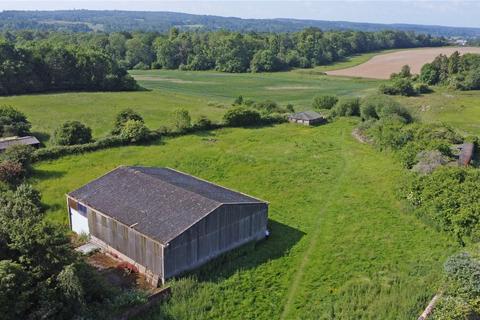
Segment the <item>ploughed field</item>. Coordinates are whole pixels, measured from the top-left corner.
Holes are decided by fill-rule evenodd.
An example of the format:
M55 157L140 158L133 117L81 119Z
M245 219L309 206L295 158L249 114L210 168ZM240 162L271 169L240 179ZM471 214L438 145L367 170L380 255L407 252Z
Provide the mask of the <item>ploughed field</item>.
M411 69L412 73L418 74L424 64L428 63L434 60L435 57L441 54L450 55L456 51L458 51L462 54L467 53L480 53L480 47L441 47L439 48L422 48L407 50L403 50L377 55L373 57L369 60L361 64L348 68L330 71L326 71L328 75L341 76L356 77L380 79L388 79L392 73L399 72L403 65L409 65Z

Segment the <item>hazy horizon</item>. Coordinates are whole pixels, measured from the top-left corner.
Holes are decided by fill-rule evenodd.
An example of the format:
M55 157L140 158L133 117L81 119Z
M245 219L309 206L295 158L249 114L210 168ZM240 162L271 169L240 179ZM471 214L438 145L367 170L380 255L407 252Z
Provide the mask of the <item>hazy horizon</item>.
M470 1L373 1L251 1L147 1L123 1L100 0L96 1L88 0L73 1L69 0L60 1L56 0L41 1L23 0L5 1L0 3L0 10L70 10L74 9L101 10L152 11L161 11L243 18L264 19L282 18L358 22L390 24L402 23L407 24L434 25L460 27L480 27L480 20L477 16L480 12L480 2Z

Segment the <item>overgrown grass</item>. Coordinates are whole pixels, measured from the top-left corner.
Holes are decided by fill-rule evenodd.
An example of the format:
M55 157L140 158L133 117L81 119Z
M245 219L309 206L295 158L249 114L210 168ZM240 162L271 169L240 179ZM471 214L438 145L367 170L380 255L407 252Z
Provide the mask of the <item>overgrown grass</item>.
M48 206L50 219L67 224L64 194L119 165L167 166L181 170L269 201L271 237L243 253L221 259L195 273L194 277L172 282L174 294L171 301L156 308L146 319L208 319L217 318L240 319L332 319L411 319L417 316L437 287L444 259L458 249L455 243L402 210L394 195L395 186L404 172L393 159L353 140L350 134L356 121L344 119L321 127L311 128L289 124L253 129L223 129L207 133L166 139L162 144L116 148L35 165L36 174L33 181L43 194L43 200Z

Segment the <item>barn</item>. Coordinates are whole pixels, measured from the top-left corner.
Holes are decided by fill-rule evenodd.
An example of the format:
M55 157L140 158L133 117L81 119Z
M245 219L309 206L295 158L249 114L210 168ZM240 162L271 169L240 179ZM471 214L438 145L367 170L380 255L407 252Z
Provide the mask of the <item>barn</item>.
M40 145L40 143L36 137L32 136L25 136L23 137L13 136L11 137L1 138L0 141L0 152L1 152L5 151L8 147L16 145L30 145L33 147L38 148Z
M76 190L67 195L67 201L70 226L74 232L88 234L92 242L123 260L133 264L155 285L179 274L197 267L225 252L251 241L259 240L265 237L267 232L268 203L263 201L169 168L156 168L121 166Z
M289 122L298 123L306 125L317 125L322 124L327 122L326 118L320 114L314 111L305 111L301 112L295 113L288 117Z

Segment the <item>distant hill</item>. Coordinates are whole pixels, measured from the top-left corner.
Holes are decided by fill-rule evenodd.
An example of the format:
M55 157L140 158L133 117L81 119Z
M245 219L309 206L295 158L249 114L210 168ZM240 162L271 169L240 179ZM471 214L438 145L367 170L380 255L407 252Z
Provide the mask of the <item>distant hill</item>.
M418 33L426 33L436 36L471 38L480 38L480 28L468 28L426 25L402 24L383 24L336 21L286 19L244 19L232 17L226 17L169 12L121 11L65 10L67 11L6 11L0 12L0 30L17 30L26 29L49 30L65 30L78 32L97 31L131 31L136 30L164 32L173 27L184 29L218 30L223 29L246 32L250 31L263 32L293 32L309 27L316 27L326 30L353 30L370 31L395 30L412 31Z

